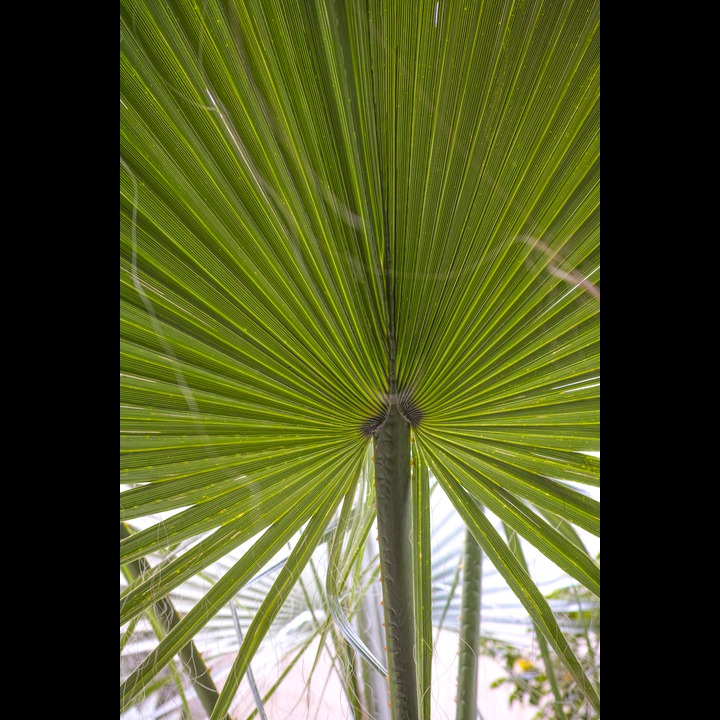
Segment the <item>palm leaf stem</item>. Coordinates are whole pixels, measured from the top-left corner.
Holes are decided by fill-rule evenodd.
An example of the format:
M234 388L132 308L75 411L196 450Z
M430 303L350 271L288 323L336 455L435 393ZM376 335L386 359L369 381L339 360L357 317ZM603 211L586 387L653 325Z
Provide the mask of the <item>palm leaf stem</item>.
M386 640L392 716L397 720L419 720L418 694L415 657L416 645L415 618L413 596L413 548L411 543L413 510L411 494L410 425L400 414L397 404L393 402L386 420L374 434L376 505L384 606Z
M463 576L459 644L458 671L458 683L456 713L456 720L477 720L477 689L480 642L481 589L482 573L482 549L468 529L465 535L463 558Z
M208 717L212 714L219 695L203 659L194 642L192 641L181 649L179 654L188 673L196 693ZM153 607L156 616L164 626L164 631L168 632L180 622L180 617L168 596L159 598ZM125 567L133 580L149 571L149 566L144 559L140 559L129 563ZM129 537L130 533L125 524L120 523L120 535L121 539Z

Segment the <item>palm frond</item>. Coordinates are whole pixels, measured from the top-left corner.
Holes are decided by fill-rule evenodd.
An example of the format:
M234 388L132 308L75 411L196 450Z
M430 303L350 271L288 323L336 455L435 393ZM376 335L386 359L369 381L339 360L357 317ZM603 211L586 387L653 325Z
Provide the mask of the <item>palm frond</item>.
M120 127L121 519L135 530L121 542L121 564L147 560L147 570L121 588L121 626L136 622L160 600L230 556L234 563L200 595L189 599L184 616L123 681L121 707L126 710L173 660L293 538L303 537L273 580L261 617L255 615L212 717L227 712L244 671L351 488L365 468L371 437L395 406L412 427L414 472L408 526L421 555L411 565L412 627L422 642L415 681L426 695L431 644L429 478L435 476L480 545L598 708L598 700L533 579L518 563L507 543L477 508L481 504L597 596L600 575L576 531L599 534L599 503L577 487L599 487L599 461L583 453L599 450L599 8L597 0L492 0L482 3L268 0L174 0L168 3L121 1ZM343 527L336 589L355 571L368 525L368 517Z

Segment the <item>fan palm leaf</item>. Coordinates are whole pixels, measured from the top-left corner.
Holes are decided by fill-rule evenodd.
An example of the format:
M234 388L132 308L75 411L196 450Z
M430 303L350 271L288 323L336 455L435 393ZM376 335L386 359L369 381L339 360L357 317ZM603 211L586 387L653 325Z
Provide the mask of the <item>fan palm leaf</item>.
M536 585L479 507L484 506L591 592L599 594L599 570L573 535L548 517L599 535L599 503L576 490L576 483L599 485L599 461L581 453L599 450L599 155L598 6L596 0L492 0L476 3L303 0L121 2L121 519L132 532L120 544L123 565L147 558L147 569L121 592L121 623L130 623L187 580L241 546L248 549L175 625L122 684L121 710L130 706L183 648L292 538L300 538L250 627L211 717L228 714L240 677L340 505L353 506L362 469L394 416L409 438L400 472L412 476L401 497L412 546L398 582L411 594L408 643L419 648L411 680L418 690L407 716L426 717L432 643L427 505L429 471L437 478L471 532L596 707L598 699Z

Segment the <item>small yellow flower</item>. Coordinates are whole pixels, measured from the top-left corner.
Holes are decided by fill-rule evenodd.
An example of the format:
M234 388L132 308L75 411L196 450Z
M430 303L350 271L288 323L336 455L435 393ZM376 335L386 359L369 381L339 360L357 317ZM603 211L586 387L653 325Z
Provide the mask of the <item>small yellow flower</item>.
M519 658L514 661L513 667L513 673L518 674L528 672L534 670L534 666L532 662L524 658Z

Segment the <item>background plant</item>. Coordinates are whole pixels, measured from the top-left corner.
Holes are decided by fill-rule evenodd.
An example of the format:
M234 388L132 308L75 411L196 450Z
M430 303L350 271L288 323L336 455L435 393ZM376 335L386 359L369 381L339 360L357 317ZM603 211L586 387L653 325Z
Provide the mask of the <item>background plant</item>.
M512 691L509 697L510 704L526 701L539 709L533 717L537 720L552 718L563 718L567 720L590 720L597 717L597 713L552 652L544 652L542 658L532 659L526 650L495 640L487 640L483 645L483 652L501 662L505 667L507 674L492 683L492 687L510 686ZM570 632L569 640L588 675L599 688L600 676L600 613L596 598L580 587L573 585L553 591L548 597L552 602L560 625Z

